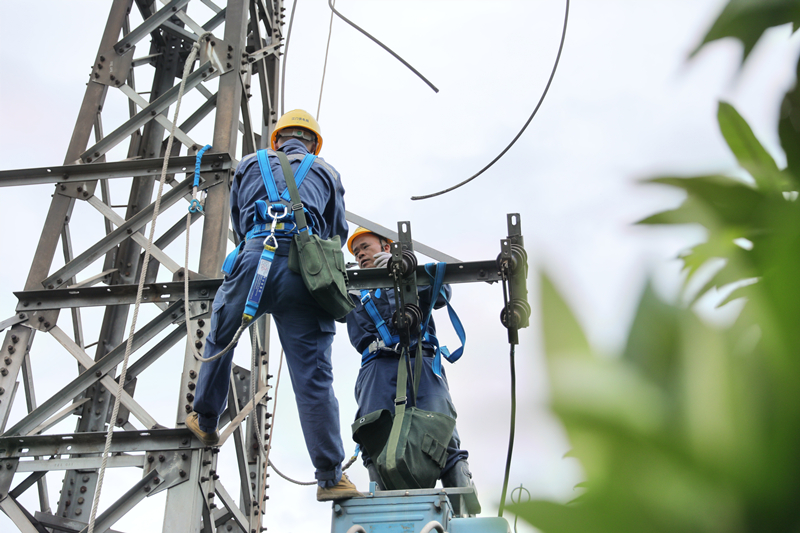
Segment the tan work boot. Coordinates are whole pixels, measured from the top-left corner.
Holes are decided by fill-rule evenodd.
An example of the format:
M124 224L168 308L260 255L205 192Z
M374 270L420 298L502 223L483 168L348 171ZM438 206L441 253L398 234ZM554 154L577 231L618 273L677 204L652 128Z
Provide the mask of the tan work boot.
M199 423L198 414L195 412L191 412L187 417L185 421L186 426L205 446L217 446L219 443L220 435L216 428L213 433L205 432L200 428Z
M363 494L358 491L353 483L349 479L346 474L343 473L340 481L334 486L326 488L318 486L317 491L317 500L321 502L324 501L331 501L363 496Z

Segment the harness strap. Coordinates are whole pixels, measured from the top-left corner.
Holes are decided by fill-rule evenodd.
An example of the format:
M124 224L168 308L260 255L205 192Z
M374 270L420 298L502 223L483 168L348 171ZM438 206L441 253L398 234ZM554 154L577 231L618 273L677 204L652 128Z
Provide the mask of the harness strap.
M268 158L267 150L257 150L257 159L260 171L267 193L268 197L271 202L278 202L280 198Z
M446 346L439 347L438 340L435 336L431 336L431 341L435 346L435 354L432 369L437 376L441 377L441 357L443 356L449 363L454 363L462 356L466 340L466 334L463 326L457 314L450 303L444 291L443 284L444 276L446 268L446 263L429 263L425 265L425 270L433 282L431 289L431 303L426 315L423 327L423 331L427 331L427 326L437 299L440 293L446 303L451 323L460 341L461 345L455 352L451 353Z
M247 240L271 234L271 223L258 223L258 220L269 220L269 206L262 200L256 200L255 205L254 226L248 231L243 241L226 256L222 269L225 274L230 275L237 258ZM272 151L264 150L258 150L256 154L260 172L269 200L275 208L279 206L285 210L289 210L289 206L282 203L282 199L289 203L290 199L288 186L279 196L276 182L272 172L268 157ZM299 187L307 175L317 157L312 154L307 154L302 161L295 176L297 187ZM297 232L298 227L294 220L294 213L289 213L286 217L286 221L277 224L275 229L278 234L290 235ZM287 222L291 227L287 229Z
M367 312L375 325L382 341L383 341L385 346L390 346L397 343L399 340L394 340L385 321L380 315L371 295L369 290L361 290L361 302ZM380 298L380 289L377 289L375 296L376 298Z
M376 327L380 338L368 345L362 352L362 366L376 358L378 351L385 348L394 351L393 347L400 343L399 335L391 335L388 325L379 312L371 294L369 290L361 290L361 301L363 306L369 315ZM423 341L433 345L434 347L438 348L438 340L426 330L423 336ZM375 298L380 298L381 294L380 288L375 291Z

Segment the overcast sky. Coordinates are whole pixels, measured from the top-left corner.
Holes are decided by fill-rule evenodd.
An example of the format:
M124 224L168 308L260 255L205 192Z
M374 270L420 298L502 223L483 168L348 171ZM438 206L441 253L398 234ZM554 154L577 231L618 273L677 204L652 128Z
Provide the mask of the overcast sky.
M340 20L335 20L319 121L325 141L321 155L342 173L349 210L390 228L409 219L415 239L465 261L494 259L506 234L506 213L520 213L531 269L532 327L523 332L517 352L518 405L517 436L510 485L526 487L535 497L569 499L581 477L580 465L562 456L570 448L559 425L547 409L547 387L538 324L537 271L545 269L573 307L595 348L607 355L622 349L637 297L651 274L664 297L674 297L679 278L678 252L703 237L696 227L670 230L632 227L634 221L680 203L682 195L662 187L640 185L640 179L662 175L697 175L736 167L715 123L718 100L731 101L778 160L783 162L775 127L781 96L793 82L798 43L784 27L768 33L740 73L741 46L734 41L715 42L690 61L686 60L725 3L721 0L573 0L562 61L546 100L525 134L500 162L470 185L433 200L413 202L408 198L446 188L472 175L504 148L530 115L549 77L561 35L565 4L560 1L392 1L338 0L337 8L400 54L441 89L437 95L397 61ZM62 163L108 12L108 1L26 2L4 1L0 35L0 168L37 167ZM497 285L456 286L452 301L468 332L465 356L447 369L464 447L471 452L470 460L486 517L497 513L508 437L509 381L507 337L499 321L503 293ZM14 290L22 290L50 200L52 185L1 189L0 238L5 254L0 266L0 320L14 314ZM316 114L330 13L325 0L305 0L298 5L286 71L286 110L303 107ZM328 506L314 502L314 488L296 487L273 475L265 525L277 532L325 531L331 523ZM279 389L272 460L288 475L309 481L314 475L302 441L288 378ZM141 377L137 394L164 425L174 424L182 351ZM334 344L334 369L347 453L353 451L348 429L356 408L352 393L359 361L342 328ZM34 371L39 387L64 386L63 377L48 375L54 367L74 373L72 358L40 333L32 346ZM72 229L77 245L93 242L100 221L89 206L77 205ZM140 532L145 518L160 528L160 509L155 504L118 522L114 529ZM104 489L102 503L108 506L135 478ZM446 343L455 341L445 314L435 315ZM238 493L235 469L220 471L228 491ZM366 491L367 476L359 461L350 476ZM48 475L53 506L63 474ZM197 129L191 136L202 145L211 141L210 130ZM107 104L126 112L124 101L111 90ZM101 314L84 317L86 330L97 330ZM235 362L248 368L248 350L240 349ZM0 515L0 530L13 529L5 515ZM170 251L182 262L182 242ZM54 388L36 393L43 402ZM121 189L114 203L127 202ZM36 502L22 499L31 511ZM134 56L146 54L146 44Z

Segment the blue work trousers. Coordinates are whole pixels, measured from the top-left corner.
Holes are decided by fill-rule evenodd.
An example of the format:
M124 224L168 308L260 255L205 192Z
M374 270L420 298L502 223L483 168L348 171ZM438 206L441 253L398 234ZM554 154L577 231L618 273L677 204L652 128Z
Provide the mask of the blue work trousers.
M320 486L327 487L335 485L341 478L341 464L345 456L340 431L338 401L334 395L331 350L335 329L334 319L322 309L307 290L300 275L290 270L287 263L288 242L281 247L272 264L257 315L268 313L274 318L293 386L305 442ZM210 357L222 351L232 339L241 322L245 304L263 248L263 238L249 240L237 258L233 269L216 294L212 307L210 331L206 341L204 357ZM226 404L232 363L233 350L221 358L202 364L199 374L193 410L199 414L199 425L205 431L214 431Z
M355 394L358 408L355 420L365 415L384 408L394 413L397 382L398 357L389 357L377 357L360 368L355 387ZM432 369L433 357L425 356L423 360L423 367L417 397L417 407L424 410L446 414L455 419L457 414L450 395L445 373L442 367L442 378L435 375ZM456 428L448 444L448 458L440 476L444 476L459 460L466 460L469 455L467 451L460 448L461 442ZM410 372L407 381L407 395L409 399L409 405L412 405L412 377ZM373 461L362 448L362 455L365 466ZM411 363L413 369L415 360L412 356Z

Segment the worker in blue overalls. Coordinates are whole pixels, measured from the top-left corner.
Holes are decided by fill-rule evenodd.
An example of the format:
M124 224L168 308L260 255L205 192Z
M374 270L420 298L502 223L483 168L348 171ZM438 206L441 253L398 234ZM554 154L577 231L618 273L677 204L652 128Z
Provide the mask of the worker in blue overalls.
M396 394L398 359L400 355L397 345L399 338L391 319L395 309L394 288L363 291L351 291L356 308L347 315L346 320L351 344L362 356L362 363L356 383L355 394L358 406L356 419L380 409L394 410L394 398ZM417 395L417 406L422 409L441 413L456 418L456 411L451 398L444 368L437 368L434 343L423 341L424 366ZM390 247L391 240L360 226L351 236L347 243L348 249L355 257L360 268L386 267L391 256ZM464 487L473 486L468 461L468 451L461 448L459 436L455 428L448 446L448 457L440 477L443 487ZM370 457L362 449L363 461L369 473L370 480L381 483L377 468ZM431 294L431 285L418 289L419 307L424 310L430 308ZM437 309L445 305L451 294L450 285L444 285L433 307ZM428 322L426 339L435 338L436 329L432 317ZM412 355L416 353L416 340L412 339L413 345L409 351Z
M341 464L345 456L340 431L338 402L334 394L331 358L331 347L335 331L335 320L317 303L307 290L300 275L289 269L287 263L291 240L296 231L290 217L291 209L282 210L279 224L271 224L277 205L271 197L285 190L286 185L279 160L274 150L244 157L237 168L231 187L230 203L233 228L241 240L240 253L229 256L227 274L213 301L210 328L204 352L205 359L223 351L239 328L250 289L259 266L266 239L276 245L260 300L252 320L265 313L272 314L284 350L297 404L302 430L318 483L317 500L326 501L361 495L342 471ZM344 243L348 232L343 197L344 191L338 172L321 158L315 158L323 145L318 122L304 110L292 110L280 118L271 136L271 149L285 152L291 164L311 231L326 239L338 234ZM186 419L186 426L206 445L215 445L219 442L218 419L226 405L233 354L232 349L222 357L202 364L195 393L194 410Z

